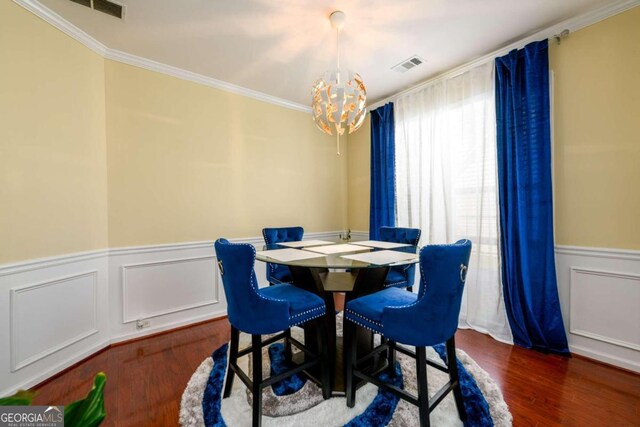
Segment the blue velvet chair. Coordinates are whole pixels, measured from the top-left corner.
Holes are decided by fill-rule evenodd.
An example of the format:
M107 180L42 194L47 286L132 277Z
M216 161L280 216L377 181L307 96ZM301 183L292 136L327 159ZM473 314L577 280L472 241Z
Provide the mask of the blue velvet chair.
M255 248L249 244L233 244L224 239L220 239L215 242L215 248L228 306L228 318L231 325L231 340L226 382L223 397L230 397L235 374L244 382L253 395L253 426L259 426L261 422L262 389L303 370L320 364L321 381L313 379L322 386L324 399L330 398L330 383L329 362L327 356L327 332L321 319L326 310L325 303L319 296L291 285L281 284L259 289L254 269L256 254ZM262 348L281 339L285 339L285 354L291 363L290 345L293 344L305 353L305 361L286 372L264 379L262 375ZM321 355L313 354L299 342L290 336L290 327L311 321L318 327L318 345ZM238 367L237 358L252 353L252 380ZM252 346L239 351L239 335L241 331L252 335ZM263 341L261 335L279 333Z
M376 385L419 407L420 426L429 426L429 414L449 392L453 391L460 419L465 422L466 418L458 376L454 336L457 329L462 296L471 249L471 241L461 240L454 244L425 246L420 251L420 287L418 295L393 287L348 302L345 309L346 385L347 405L353 408L356 396L356 379L361 379ZM378 354L386 350L391 373L395 372L396 350L416 359L416 368L418 397L384 383L368 373L358 370L358 364ZM357 327L363 327L383 335L387 340L367 354L357 357L355 334ZM428 395L427 378L427 364L449 374L449 381L430 400ZM426 359L426 346L432 346L446 341L447 364ZM397 345L397 343L415 347L415 352Z
M387 242L402 243L413 246L417 246L420 240L421 230L416 228L388 227L380 227L379 232L379 240ZM415 278L415 264L410 264L412 265L391 267L386 278L384 287L393 287L406 288L412 292Z
M304 231L303 227L295 226L296 227L264 228L262 231L264 239L266 245L271 246L284 242L299 241L303 239ZM275 285L285 283L292 283L293 279L290 271L287 266L267 263L267 279L271 285Z

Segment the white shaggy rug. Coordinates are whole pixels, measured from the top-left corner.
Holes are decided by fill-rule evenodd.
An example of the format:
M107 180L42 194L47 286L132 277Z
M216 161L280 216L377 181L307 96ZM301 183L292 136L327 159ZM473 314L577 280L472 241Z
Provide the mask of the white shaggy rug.
M266 427L339 426L350 425L361 426L382 424L379 418L371 418L371 414L379 412L375 404L389 404L389 399L382 399L376 386L368 384L358 389L355 408L347 408L345 397L335 397L323 401L320 389L309 380L294 394L277 396L270 386L263 390L263 410L262 425ZM226 366L218 366L216 377L212 372L216 372L214 358L208 356L195 371L183 393L180 414L180 424L185 427L206 426L251 426L251 395L239 378L235 379L231 397L220 401L223 385L222 376L226 370ZM498 386L482 368L463 351L457 350L458 359L475 384L476 401L481 401L483 414L469 414L477 407L469 408L465 402L469 419L466 426L484 425L512 426L512 417ZM431 424L435 426L462 426L451 392L430 415ZM417 407L399 399L386 425L397 427L419 426ZM404 389L416 395L415 361L397 352L397 359L402 372ZM430 396L449 380L447 374L428 366L429 390ZM263 357L263 371L266 377L269 373L269 356L266 348ZM439 354L432 348L427 348L427 357L441 361ZM248 374L249 356L238 359L241 366ZM249 340L241 333L240 347L247 345ZM301 330L294 328L294 336L301 340ZM218 364L227 363L223 352L222 357L218 356ZM211 398L211 389L215 389L220 392ZM463 395L471 393L463 388Z

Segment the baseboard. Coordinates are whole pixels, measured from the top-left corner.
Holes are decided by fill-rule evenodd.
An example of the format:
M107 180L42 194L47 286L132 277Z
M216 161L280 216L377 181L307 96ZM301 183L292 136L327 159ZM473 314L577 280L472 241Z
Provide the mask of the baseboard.
M66 361L60 363L43 372L40 373L18 384L15 384L6 389L0 390L0 397L8 396L13 394L19 390L24 390L36 387L43 384L59 375L63 374L67 370L89 358L110 347L109 341L104 341L83 351L72 358Z
M622 358L599 352L577 345L570 345L570 350L572 353L592 362L599 363L617 369L622 369L635 374L640 374L640 362Z
M111 343L106 343L101 347L96 348L95 350L73 362L68 366L48 376L43 380L31 385L23 387L20 389L29 388L37 389L63 375L70 370L77 366L107 350L134 342L149 339L181 330L212 322L217 320L226 319L228 315L224 314L219 316L202 320L194 320L183 325L176 325L175 327L168 329L164 329L161 331L155 331L146 335L120 341L116 341L112 340ZM6 394L0 394L2 396Z
M208 315L195 316L190 318L166 324L153 328L144 329L134 333L127 333L116 336L112 336L109 343L114 346L141 339L147 339L154 336L172 332L188 326L192 326L196 324L216 320L227 317L226 311Z

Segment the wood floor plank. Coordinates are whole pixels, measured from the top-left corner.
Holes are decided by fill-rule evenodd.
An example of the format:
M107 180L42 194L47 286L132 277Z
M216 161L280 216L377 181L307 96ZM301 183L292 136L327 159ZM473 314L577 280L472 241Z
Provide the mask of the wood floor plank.
M497 342L488 336L469 330L461 330L456 334L457 347L467 352L500 386L514 418L514 426L640 426L640 375L577 357L571 358L545 354ZM116 346L98 354L37 388L36 404L67 404L84 396L90 390L94 374L103 370L107 375L105 401L107 416L103 426L173 426L178 424L178 414L181 395L191 375L200 363L217 348L229 339L229 325L227 319L220 319L161 335Z

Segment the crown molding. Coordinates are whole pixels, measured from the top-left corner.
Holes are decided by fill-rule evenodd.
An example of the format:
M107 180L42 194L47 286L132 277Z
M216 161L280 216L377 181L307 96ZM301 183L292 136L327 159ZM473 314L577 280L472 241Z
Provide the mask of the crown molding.
M459 66L436 75L418 84L400 92L375 102L368 107L369 112L389 102L392 102L404 96L419 90L437 81L454 77L459 75L477 66L493 60L497 57L507 54L510 50L521 48L525 45L533 41L551 38L567 28L571 33L633 8L640 5L640 0L618 0L595 10L576 16L552 25L544 29L534 33L482 56L474 59Z
M311 108L307 106L243 87L186 70L114 49L107 48L104 57L108 59L148 70L157 72L174 77L229 92L298 111L309 113L311 112Z
M105 58L140 68L160 73L181 79L265 102L282 107L307 113L311 113L311 107L290 101L200 74L107 47L87 33L36 0L12 0L17 4L63 32Z
M12 0L17 4L45 21L100 55L104 57L108 48L103 44L59 15L39 2L34 0Z

